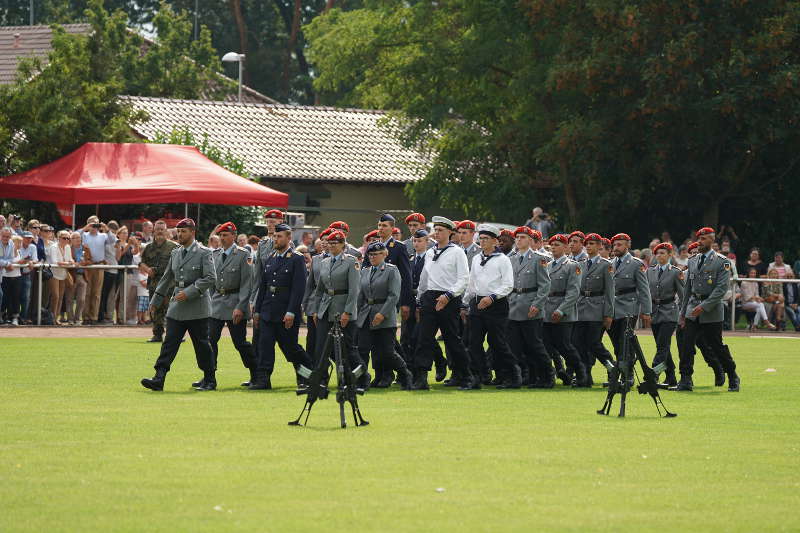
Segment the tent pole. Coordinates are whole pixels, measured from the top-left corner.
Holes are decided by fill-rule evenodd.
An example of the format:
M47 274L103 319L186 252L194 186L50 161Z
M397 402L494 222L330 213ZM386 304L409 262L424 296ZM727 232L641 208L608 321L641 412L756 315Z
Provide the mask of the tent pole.
M122 319L123 325L127 325L127 311L128 287L128 269L123 267L123 298Z
M184 218L188 218L188 203L185 203L185 207Z
M72 208L72 228L73 232L75 230L76 218L76 204L73 203Z
M198 202L197 207L197 219L196 224L199 228L200 224L200 205Z
M44 267L40 266L37 268L38 272L38 280L37 303L37 325L41 325L42 296L43 289L42 284L42 271Z

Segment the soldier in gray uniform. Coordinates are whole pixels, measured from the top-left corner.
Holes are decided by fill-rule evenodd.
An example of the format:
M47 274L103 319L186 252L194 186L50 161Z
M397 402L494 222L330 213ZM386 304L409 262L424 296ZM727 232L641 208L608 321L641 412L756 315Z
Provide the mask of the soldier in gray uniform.
M550 277L550 292L545 302L544 311L544 337L545 343L551 353L556 352L565 358L568 373L574 373L575 379L572 385L578 387L585 387L587 383L587 372L577 351L571 341L573 325L577 318L577 309L576 305L580 289L581 273L581 267L566 256L568 240L566 235L558 234L551 237L549 241L554 260L547 266Z
M629 252L631 239L629 235L620 232L611 238L613 254L615 258L612 262L614 269L615 299L614 306L614 318L609 333L617 360L621 358L622 340L629 320L635 320L638 315L641 319L645 327L649 327L652 304L650 290L646 274L647 268L641 260L632 256Z
M517 254L510 258L514 274L514 285L509 298L508 334L509 346L522 366L523 382L531 388L552 388L554 382L553 371L548 354L543 342L543 312L545 301L550 291L550 279L547 267L548 258L532 250L531 245L534 241L541 240L541 233L526 226L521 226L514 231Z
M457 223L456 227L458 240L467 257L468 265L471 270L473 258L480 253L480 248L474 240L474 235L477 226L472 220L464 220Z
M316 343L317 361L322 357L327 357L332 354L322 354L332 323L338 319L344 335L343 356L349 357L351 369L355 369L362 364L355 338L358 315L358 298L360 281L359 262L354 256L345 253L346 237L342 231L334 230L327 237L330 256L323 260L315 295L316 306L313 318L317 326L317 339ZM363 389L368 388L370 377L366 371L359 377L359 387Z
M579 263L588 259L588 255L585 249L584 244L586 237L584 233L578 229L568 235L569 258Z
M681 377L676 390L691 391L693 387L692 377L696 342L698 335L702 335L703 339L721 365L728 377L729 391L738 392L740 388L740 379L736 372L736 365L727 346L722 341L722 329L724 314L722 299L729 286L731 266L728 258L710 249L715 237L715 231L709 227L704 227L696 232L699 253L689 260L686 293L682 302L679 325L684 331L679 353L680 361L679 368Z
M409 237L405 240L402 241L409 255L410 260L415 256L413 239L416 232L421 229L425 229L426 219L423 214L414 212L407 216L404 221L408 228L409 232ZM431 242L428 247L433 245Z
M337 230L341 231L344 235L346 239L349 234L350 229L348 224L343 221L336 221L331 223L329 227L333 230ZM351 245L349 242L345 241L345 246L344 250L346 254L350 255L360 260L363 258L362 254L359 249Z
M394 376L393 372L397 372L399 381L403 390L411 390L412 375L402 358L394 349L395 335L397 324L397 311L401 290L401 279L398 267L385 261L388 254L386 245L380 241L369 244L367 253L370 265L361 269L358 302L358 352L367 367L371 350L373 354L373 367L377 376L381 376L373 386L380 388L388 388L392 383Z
M208 335L208 319L211 313L209 291L214 285L216 277L211 250L195 242L196 225L192 219L186 218L177 223L178 241L179 246L172 251L168 266L157 286L153 297L150 302L150 310L157 308L166 297L170 299L166 317L166 334L155 367L156 373L154 377L142 379L140 384L149 389L159 391L163 390L166 375L177 353L184 334L188 331L194 347L198 366L204 372L204 376L196 390L212 390L216 388L216 383L213 356ZM167 294L168 288L174 283L173 294Z
M673 248L671 243L661 242L654 249L656 263L648 270L647 274L653 305L651 327L656 344L656 354L652 363L654 367L663 362L667 364L665 375L665 385L671 387L677 385L675 366L670 350L672 336L677 326L680 304L684 291L684 273L679 269L669 263Z
M218 344L223 328L227 326L234 346L239 353L243 364L250 371L250 381L241 384L248 387L255 378L256 362L253 346L247 340L247 325L250 315L249 297L253 278L250 254L247 250L236 245L236 225L228 221L216 228L222 246L212 252L217 279L211 293L211 316L209 320L209 337L214 359L214 369L217 370ZM203 382L199 382L194 385L199 386Z
M603 332L611 327L614 313L615 287L611 262L599 256L599 252L602 245L602 237L596 233L591 233L585 237L581 252L586 254L586 258L579 262L582 272L580 291L577 303L578 317L573 333L573 342L581 356L583 364L586 368L588 387L593 384L591 369L597 359L604 364L612 359L611 355L602 343Z
M322 261L330 256L328 249L327 237L333 230L329 228L322 231L319 236L323 252L313 256L310 270L306 279L305 291L301 306L306 317L307 328L306 343L306 351L314 364L317 364L316 355L316 325L313 319L317 303L315 297L316 293L316 289L321 271Z

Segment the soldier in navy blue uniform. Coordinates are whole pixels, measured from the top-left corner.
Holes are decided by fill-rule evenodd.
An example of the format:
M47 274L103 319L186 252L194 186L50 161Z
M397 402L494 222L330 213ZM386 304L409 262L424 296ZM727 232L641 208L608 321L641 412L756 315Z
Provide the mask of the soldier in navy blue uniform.
M312 364L307 354L298 343L298 333L300 321L301 303L304 295L306 280L306 269L304 257L291 248L291 228L282 222L275 227L273 251L263 263L256 277L251 301L255 301L254 310L258 315L260 333L259 338L259 358L255 383L251 383L250 390L271 389L271 376L274 366L276 341L286 358L297 370L300 365L311 368ZM298 385L301 385L302 378L298 377Z

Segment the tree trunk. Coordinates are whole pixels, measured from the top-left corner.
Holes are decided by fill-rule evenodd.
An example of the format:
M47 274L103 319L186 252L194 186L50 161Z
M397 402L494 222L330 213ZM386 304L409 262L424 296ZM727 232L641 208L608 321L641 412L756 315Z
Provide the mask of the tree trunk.
M289 74L291 59L291 53L297 43L300 23L302 4L302 0L294 0L294 9L292 19L291 29L289 39L286 46L282 77L282 92L287 98L289 94Z
M328 12L329 10L333 8L335 4L335 0L327 0L326 3L323 13L323 14Z
M239 36L239 45L240 49L238 53L247 55L247 26L241 10L241 0L230 0L230 5L236 24ZM246 86L250 84L250 80L249 69L245 68L244 71L244 77L243 82Z

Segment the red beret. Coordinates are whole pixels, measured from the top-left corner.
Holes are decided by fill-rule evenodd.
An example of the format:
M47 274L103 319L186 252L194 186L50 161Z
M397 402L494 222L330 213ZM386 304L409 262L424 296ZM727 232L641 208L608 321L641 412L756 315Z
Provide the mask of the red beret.
M395 234L401 234L401 230L397 227L393 227L392 232L393 236Z
M612 243L618 240L624 240L631 241L631 239L629 235L625 233L619 233L615 235L610 239Z
M277 209L269 209L264 215L265 218L273 218L283 220L284 216L283 212Z
M526 226L520 226L515 229L513 233L515 237L520 234L525 234L531 237L535 236L533 232L534 230Z
M176 228L190 228L195 229L196 227L194 220L190 218L183 218L185 219L181 219L176 225Z
M691 243L688 246L687 250L690 251L698 247L699 246L699 242L695 241Z
M412 213L405 218L405 223L408 224L408 223L413 221L425 224L426 220L425 216L423 214L419 213Z
M329 229L330 228L343 231L349 233L349 226L346 222L342 221L335 221L329 225Z
M714 234L715 232L714 228L708 227L703 227L696 231L696 237L701 237L699 236L710 234Z
M333 230L327 237L327 242L344 242L346 239L345 235L342 231L338 230Z
M602 238L602 244L609 247L611 246L611 242L610 239L606 238Z
M376 230L372 230L365 235L365 238L369 239L370 238L374 238L378 237L378 231Z
M217 232L227 232L236 233L237 229L234 223L229 221L220 225L217 230Z
M476 223L470 220L464 220L459 222L456 225L456 229L465 229L475 231L476 227Z
M555 234L549 238L548 243L552 244L552 243L556 241L566 244L568 243L568 238L566 235L562 234Z
M585 234L581 231L577 230L569 234L568 239L570 239L570 240L574 237L579 237L582 242L585 238Z
M584 244L590 241L599 242L597 243L602 243L603 239L599 234L595 233L591 233L587 235L586 235L584 239Z
M325 238L328 235L333 231L332 228L327 228L320 232L319 237L321 239Z
M660 249L665 249L670 254L673 250L673 245L670 243L666 242L662 242L655 246L653 251L654 253L658 251Z

